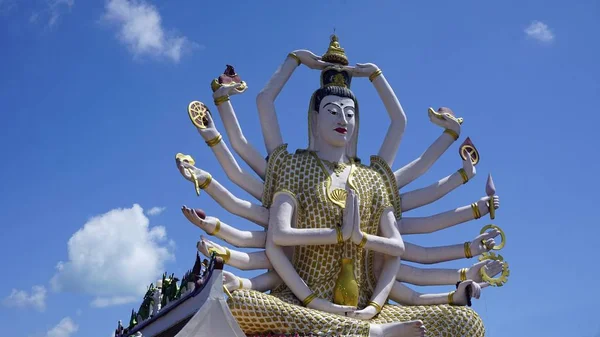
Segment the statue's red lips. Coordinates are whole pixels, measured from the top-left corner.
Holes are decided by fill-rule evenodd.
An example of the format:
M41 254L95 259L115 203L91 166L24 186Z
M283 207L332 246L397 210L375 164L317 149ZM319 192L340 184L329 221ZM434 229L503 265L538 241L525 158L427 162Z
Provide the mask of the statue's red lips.
M345 128L343 128L339 127L341 128L337 128L334 130L342 134L346 134L347 133L347 129Z

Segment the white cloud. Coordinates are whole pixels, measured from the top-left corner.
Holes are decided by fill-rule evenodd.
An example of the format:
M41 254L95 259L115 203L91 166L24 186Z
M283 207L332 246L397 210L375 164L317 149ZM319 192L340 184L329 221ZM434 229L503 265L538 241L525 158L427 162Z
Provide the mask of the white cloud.
M57 271L50 282L54 291L65 291L82 292L97 297L91 304L97 306L119 304L118 298L136 296L140 301L148 285L163 273L165 261L174 259L165 228L161 226L150 227L148 219L139 205L135 204L131 208L114 209L106 213L92 218L68 240L68 262L58 262L56 267Z
M47 332L46 337L68 337L78 331L78 325L69 317L65 317L54 327Z
M554 35L550 29L545 23L538 21L533 21L524 31L528 37L532 38L544 43L551 43L554 39Z
M151 207L147 212L147 213L149 216L153 216L161 214L166 208L167 207Z
M45 299L46 301L46 288L43 286L33 286L30 294L23 290L12 289L11 293L8 297L3 300L5 306L11 307L24 308L28 307L32 307L40 311L44 311L46 306Z
M148 55L158 57L166 57L178 63L184 51L195 46L195 43L190 42L186 37L173 34L166 33L162 25L162 20L160 14L156 8L143 0L107 0L105 8L104 19L114 25L118 27L118 37L121 42L127 46L132 53L136 56Z
M113 297L96 297L90 304L92 307L101 308L117 305L121 305L141 301L141 298L138 296L115 296Z

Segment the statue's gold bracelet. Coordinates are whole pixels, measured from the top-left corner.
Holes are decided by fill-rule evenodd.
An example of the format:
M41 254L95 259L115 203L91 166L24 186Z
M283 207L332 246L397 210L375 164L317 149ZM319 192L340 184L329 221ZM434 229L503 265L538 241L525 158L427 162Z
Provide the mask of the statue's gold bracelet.
M216 221L216 225L214 230L212 231L214 232L208 233L206 234L213 236L217 234L220 230L221 225L220 220L217 219Z
M379 76L383 73L382 72L381 69L379 69L375 71L369 76L369 80L372 82Z
M239 282L239 289L243 289L243 282L242 278L239 278L238 276Z
M208 187L210 184L212 180L212 176L211 175L207 173L207 176L203 183L199 185L200 190L201 189L204 189Z
M453 291L449 293L448 296L448 304L452 305L454 304L453 300L453 296L455 292L456 291Z
M230 100L228 95L224 95L226 96L221 96L215 99L214 102L216 106L218 106L222 103Z
M298 66L302 65L301 64L301 61L298 56L294 53L289 53L288 56L296 61Z
M462 168L458 170L458 172L461 176L463 181L463 184L466 184L469 180L468 175L467 177L466 171Z
M340 244L344 242L342 231L340 227L341 226L335 226L336 231L337 239L338 244Z
M467 258L471 258L473 257L470 250L470 242L465 242L464 245L464 249L465 257Z
M479 207L477 202L471 204L471 208L473 213L474 219L478 219L481 218L481 215Z
M210 147L213 147L220 143L222 140L222 136L223 135L219 134L217 136L207 141L206 140L206 144Z
M361 241L358 245L358 248L361 249L365 246L367 242L367 238L366 233L362 232L364 233L362 233L363 237Z
M302 302L305 307L306 307L316 298L316 294L315 293L311 293L310 295L305 298Z
M455 141L459 138L459 137L458 133L453 130L449 129L445 129L444 133L448 134L453 137Z
M372 306L376 309L377 313L381 312L382 308L379 304L374 301L370 301L368 304L368 306Z
M467 268L461 268L459 271L459 275L460 275L459 277L460 281L466 281L467 279L467 274L466 276Z

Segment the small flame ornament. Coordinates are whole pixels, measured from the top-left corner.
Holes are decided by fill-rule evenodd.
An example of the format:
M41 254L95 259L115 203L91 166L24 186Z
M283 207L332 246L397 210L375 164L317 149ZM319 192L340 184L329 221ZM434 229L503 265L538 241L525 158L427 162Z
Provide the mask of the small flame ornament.
M493 181L491 173L488 176L488 177L485 190L486 190L486 195L490 196L489 205L489 212L491 220L495 219L495 208L493 202L493 197L496 193L496 189Z

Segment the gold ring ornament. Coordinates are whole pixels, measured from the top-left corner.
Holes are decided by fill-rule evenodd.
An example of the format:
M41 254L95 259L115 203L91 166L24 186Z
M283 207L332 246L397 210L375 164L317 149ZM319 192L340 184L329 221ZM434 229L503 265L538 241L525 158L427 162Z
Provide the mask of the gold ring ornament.
M182 162L186 162L193 166L195 165L195 161L190 155L186 155L181 153L177 153L176 156L176 160ZM187 171L190 175L194 181L195 189L197 196L201 195L200 194L200 186L197 177L193 171L191 170L186 168L185 171Z
M500 250L505 246L505 242L506 240L504 231L499 227L493 224L488 224L481 229L480 234L486 233L485 232L489 229L495 229L499 231L500 233L501 238L502 242L498 245L496 245L491 249L496 250Z
M478 150L477 150L472 142L468 136L463 143L461 145L459 149L459 153L460 155L463 160L466 160L470 157L467 155L470 155L473 166L475 166L479 163L480 157Z
M479 272L481 277L483 281L493 286L500 287L504 285L507 281L510 274L509 266L508 264L501 255L497 255L492 252L488 252L483 254L479 257L479 261L489 260L493 260L501 262L502 267L502 271L500 276L493 278L488 275L485 271L485 268L482 267Z
M209 110L205 104L199 101L191 101L188 106L188 114L190 119L194 125L198 128L203 129L207 128L209 122L208 118L208 114L210 114Z

